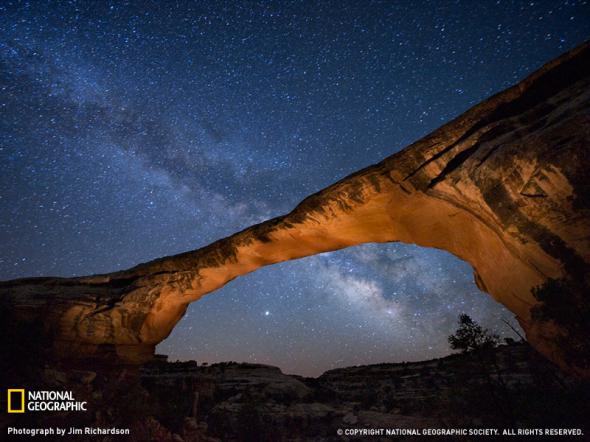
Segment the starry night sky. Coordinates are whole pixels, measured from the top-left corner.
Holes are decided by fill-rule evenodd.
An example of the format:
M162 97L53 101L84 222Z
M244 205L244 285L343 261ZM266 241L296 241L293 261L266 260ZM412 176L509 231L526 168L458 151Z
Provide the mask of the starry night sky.
M288 212L305 196L406 146L493 93L504 89L546 62L590 36L590 7L586 1L406 1L155 2L1 2L0 14L0 280L33 275L70 276L114 271L162 256L197 248L257 222ZM446 337L454 328L458 313L464 312L505 336L514 336L501 319L512 315L475 287L470 267L447 253L400 244L366 245L269 267L238 279L196 303L158 351L179 359L250 361L277 365L287 372L314 376L332 367L438 357L449 353Z

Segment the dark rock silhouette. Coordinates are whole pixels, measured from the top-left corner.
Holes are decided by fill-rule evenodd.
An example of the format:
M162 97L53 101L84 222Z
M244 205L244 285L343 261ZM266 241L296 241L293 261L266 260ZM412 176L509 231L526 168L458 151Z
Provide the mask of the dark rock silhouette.
M7 426L78 426L130 428L130 435L117 439L134 441L189 442L219 442L340 441L358 439L338 435L338 429L362 428L407 430L397 436L372 436L371 440L416 440L416 431L439 429L515 429L523 430L552 428L587 434L590 429L587 417L590 412L590 386L588 382L564 374L525 343L513 343L481 352L471 352L428 361L348 367L331 370L316 378L287 375L277 368L263 365L228 362L208 365L193 362L166 362L160 358L140 368L106 371L91 366L83 369L29 366L26 373L17 374L27 382L15 379L13 385L25 385L39 390L69 389L78 400L88 401L88 412L0 414L0 430ZM113 441L113 436L92 438L101 441ZM88 436L66 438L87 441ZM465 436L460 440L476 440L475 436ZM458 440L452 436L441 440Z
M399 241L447 250L472 265L478 286L514 312L532 346L566 369L589 376L589 332L588 267L590 260L589 189L589 149L590 49L587 43L550 62L518 84L490 98L381 163L368 167L305 199L291 213L251 227L201 249L145 263L128 270L102 275L74 278L31 278L0 283L3 341L18 341L34 325L34 342L43 342L43 348L56 358L93 358L106 361L138 363L151 358L155 345L165 339L183 315L188 304L217 289L234 278L270 264L369 242Z

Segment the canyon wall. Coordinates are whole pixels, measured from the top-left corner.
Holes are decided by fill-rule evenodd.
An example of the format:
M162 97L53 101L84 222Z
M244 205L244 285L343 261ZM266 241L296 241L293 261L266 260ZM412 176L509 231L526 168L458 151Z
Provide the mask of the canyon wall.
M513 312L535 348L562 367L582 375L590 375L589 297L590 227L589 215L590 47L585 44L552 61L515 86L493 96L422 139L380 162L356 173L305 199L291 213L259 224L197 250L152 261L121 272L77 278L29 278L0 283L0 302L4 339L19 340L24 329L34 333L34 340L59 358L92 357L103 360L136 363L150 359L155 345L166 338L185 312L188 304L219 288L231 280L266 265L369 242L399 241L447 250L472 265L476 284Z

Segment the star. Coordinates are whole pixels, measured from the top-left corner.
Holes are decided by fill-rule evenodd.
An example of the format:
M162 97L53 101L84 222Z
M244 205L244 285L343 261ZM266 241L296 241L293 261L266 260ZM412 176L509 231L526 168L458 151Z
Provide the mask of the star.
M224 1L182 2L169 9L156 2L119 2L114 6L99 2L25 2L6 0L0 6L0 267L0 279L47 275L66 276L112 272L160 257L198 248L261 221L287 213L307 196L402 149L480 101L521 79L535 68L584 41L590 33L586 1L582 0L542 2L480 2L475 17L471 1L441 2L320 2L313 8L292 0L239 2L229 9ZM445 356L450 351L445 337L453 331L458 313L466 312L485 327L501 334L506 327L500 319L512 316L474 285L470 266L445 252L399 244L367 245L271 266L237 279L189 306L186 316L156 351L177 359L249 361L255 358L294 374L317 375L332 367ZM261 313L270 320L259 328Z

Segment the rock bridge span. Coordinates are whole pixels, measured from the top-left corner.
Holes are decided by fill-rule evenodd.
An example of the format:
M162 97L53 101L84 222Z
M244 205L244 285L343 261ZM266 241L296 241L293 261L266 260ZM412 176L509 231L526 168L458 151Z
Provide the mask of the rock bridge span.
M74 278L32 278L0 282L0 301L4 338L19 341L19 331L32 325L41 343L59 358L91 358L138 363L150 358L156 345L167 337L186 310L188 304L217 289L233 279L267 265L364 243L398 241L447 250L472 265L476 284L512 311L525 331L529 342L547 357L567 369L587 377L590 358L588 268L590 260L589 184L590 114L590 48L587 43L550 62L518 84L482 102L434 132L379 163L362 170L305 199L289 214L258 224L195 251L159 259L116 273Z

